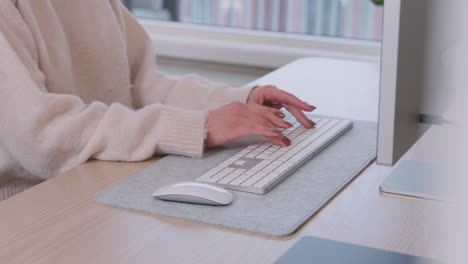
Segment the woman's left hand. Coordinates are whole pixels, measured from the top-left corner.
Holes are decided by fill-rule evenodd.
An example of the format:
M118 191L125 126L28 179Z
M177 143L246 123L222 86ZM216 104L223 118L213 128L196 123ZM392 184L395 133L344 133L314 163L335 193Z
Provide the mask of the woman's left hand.
M295 96L285 91L281 90L274 86L270 85L256 87L252 90L247 100L247 104L253 104L262 105L279 109L285 107L304 127L308 128L312 128L315 124L312 120L308 119L302 111L311 112L317 108L299 99Z

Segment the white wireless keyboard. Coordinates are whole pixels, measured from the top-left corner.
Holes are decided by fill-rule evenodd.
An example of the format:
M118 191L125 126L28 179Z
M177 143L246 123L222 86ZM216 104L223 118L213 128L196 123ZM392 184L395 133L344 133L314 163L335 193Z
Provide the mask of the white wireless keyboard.
M352 127L352 122L348 120L317 118L311 118L316 124L315 128L309 129L302 127L299 123L288 118L293 127L283 131L283 134L291 140L291 145L287 147L281 147L269 142L259 143L248 146L196 179L197 181L211 183L230 189L260 194L266 193L293 172Z

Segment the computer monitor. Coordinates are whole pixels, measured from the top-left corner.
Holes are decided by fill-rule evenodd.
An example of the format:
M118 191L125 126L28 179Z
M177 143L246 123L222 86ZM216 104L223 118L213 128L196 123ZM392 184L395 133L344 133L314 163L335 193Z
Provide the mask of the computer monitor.
M384 2L383 40L382 47L378 134L377 164L392 166L412 147L430 126L434 124L438 125L448 121L443 115L451 105L453 93L451 85L451 70L450 62L458 49L461 29L459 22L466 14L462 9L464 0L389 0ZM400 163L380 186L380 190L400 194L437 199L449 193L445 183L450 181L446 175L442 176L437 170L443 167L437 162L406 160Z
M457 0L440 1L436 0L390 0L384 2L383 40L382 47L378 139L377 163L391 166L397 162L428 128L426 123L437 122L440 115L449 100L441 71L444 69L442 64L445 51L449 48L456 34L450 26L450 16L456 6Z

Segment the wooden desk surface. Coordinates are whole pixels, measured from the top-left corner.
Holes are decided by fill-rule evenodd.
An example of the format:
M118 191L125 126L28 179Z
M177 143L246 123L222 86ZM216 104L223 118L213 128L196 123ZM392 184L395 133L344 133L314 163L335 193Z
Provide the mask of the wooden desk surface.
M97 204L93 199L95 194L150 164L155 160L134 163L91 161L0 203L0 263L219 263L272 263L302 236L310 235L421 256L438 257L440 253L430 240L438 225L433 214L441 207L438 203L420 199L386 196L379 195L378 186L392 169L372 164L297 232L289 237L271 237L198 223L143 213ZM374 77L378 72L373 65L362 64L361 70L354 66L349 79L343 78L335 79L333 74L320 76L321 86L309 87L325 106L324 100L334 100L336 88L346 83L347 87L361 83L366 75L372 76L373 83L358 87L370 98L364 99L356 95L356 100L365 100L354 106L327 107L322 113L343 116L339 113L349 113L367 120L376 118L376 102L372 101L377 93L371 89L377 84ZM321 64L309 60L301 60L302 67L292 66L315 72ZM270 74L261 80L279 84L290 76ZM302 89L310 86L295 78L294 87ZM335 67L331 65L326 66L336 71L337 67L350 68L347 63L340 63ZM287 74L297 74L289 68L279 71ZM317 68L308 67L309 62Z
M435 202L417 199L386 196L379 195L378 186L391 169L373 164L293 236L281 238L264 236L230 229L116 208L95 203L93 197L96 193L150 164L155 160L138 163L128 163L92 161L0 203L1 220L0 231L0 263L272 263L280 256L301 236L310 235L395 251L437 258L439 252L431 248L431 234L437 224L431 221L433 212L439 205Z

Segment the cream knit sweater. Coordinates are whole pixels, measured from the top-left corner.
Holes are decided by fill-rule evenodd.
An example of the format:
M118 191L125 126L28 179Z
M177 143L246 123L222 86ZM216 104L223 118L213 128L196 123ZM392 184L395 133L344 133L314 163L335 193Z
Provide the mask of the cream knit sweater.
M156 154L170 153L198 157L202 156L207 111L233 101L245 101L251 89L233 89L222 84L215 84L195 76L188 76L179 80L168 78L156 70L155 59L148 36L138 23L121 4L119 0L0 0L0 200L80 164L92 158L102 160L137 161L146 159Z

